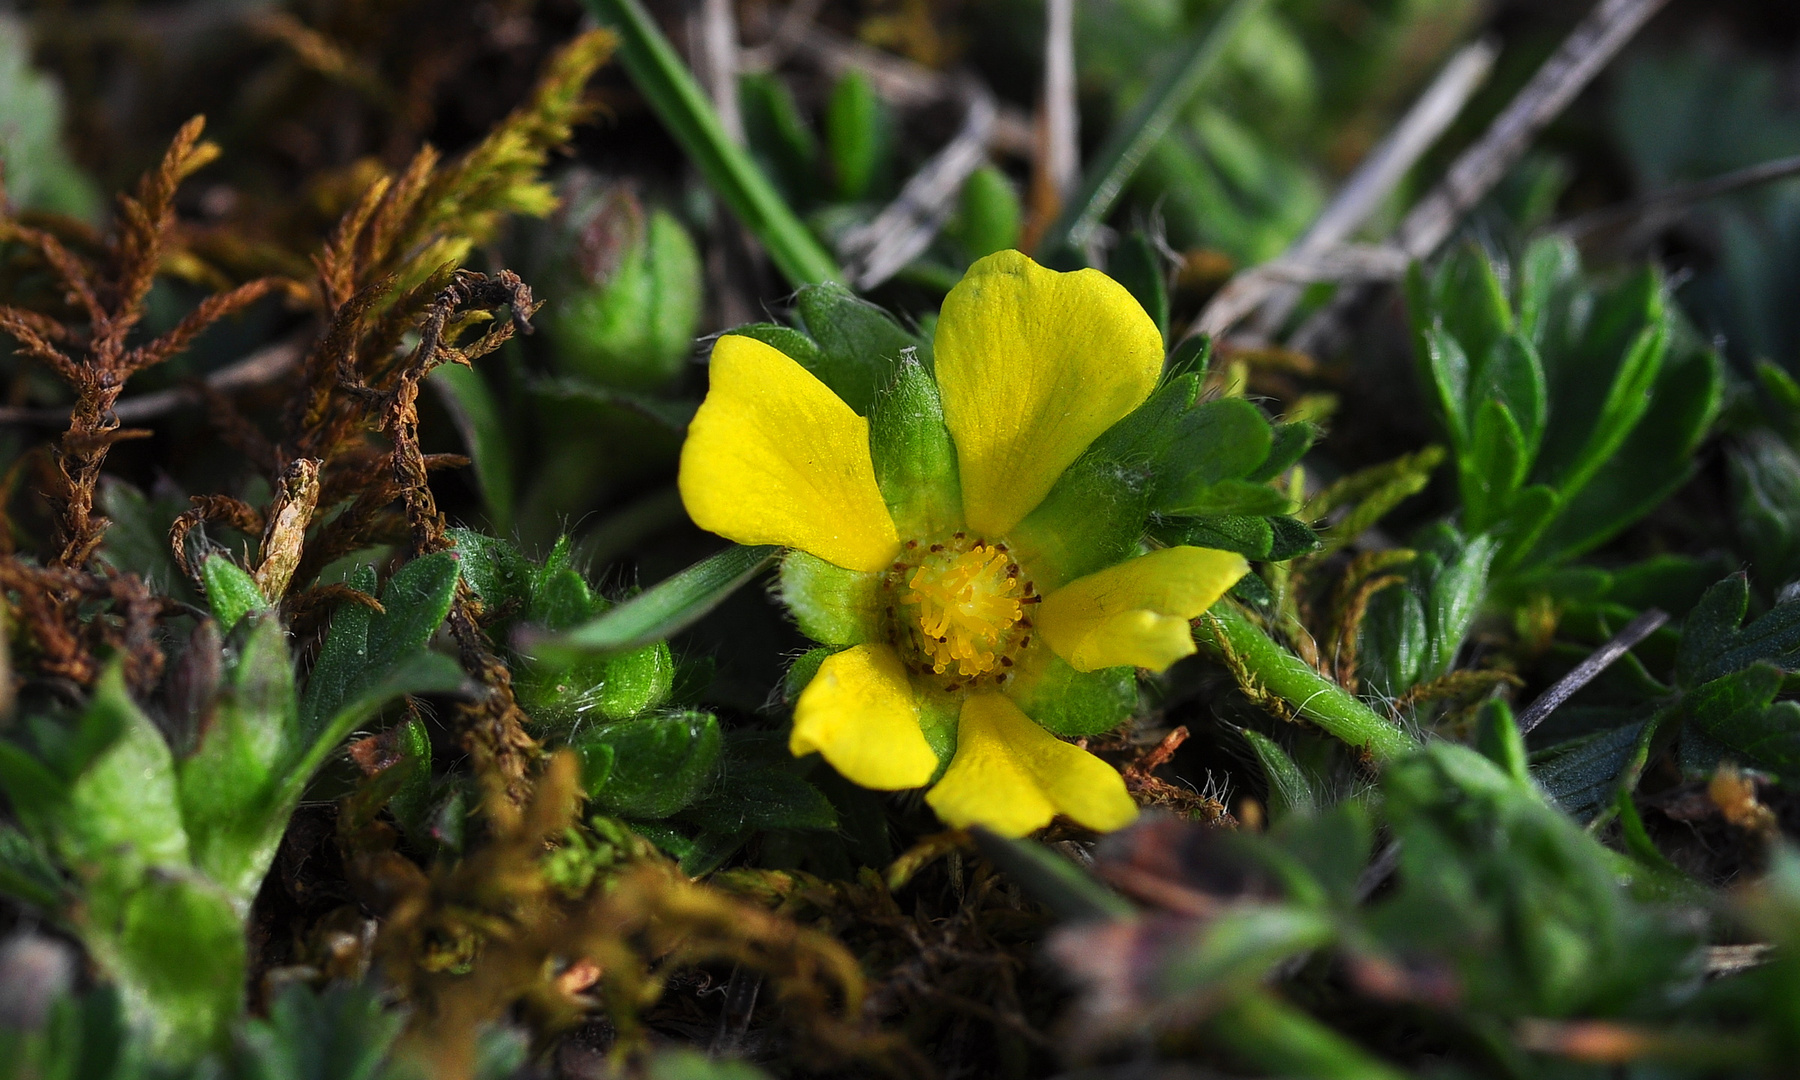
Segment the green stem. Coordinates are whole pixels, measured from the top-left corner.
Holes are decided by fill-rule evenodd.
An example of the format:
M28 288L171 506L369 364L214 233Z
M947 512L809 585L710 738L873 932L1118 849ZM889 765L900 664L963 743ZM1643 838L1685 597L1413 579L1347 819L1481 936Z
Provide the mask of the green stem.
M1379 715L1332 680L1326 678L1270 638L1247 614L1229 600L1220 602L1194 623L1197 642L1222 657L1251 697L1272 694L1285 702L1298 714L1351 746L1363 749L1378 761L1385 761L1417 748L1417 741L1399 726Z
M639 92L732 211L763 245L780 271L794 287L842 278L834 259L807 229L743 149L728 136L704 93L638 0L584 0L600 23L620 33L622 63Z
M1079 248L1108 213L1127 183L1179 114L1220 67L1223 60L1255 13L1265 6L1267 0L1237 0L1203 32L1195 35L1185 53L1145 95L1144 100L1112 131L1084 177L1083 184L1040 243L1039 251L1052 252L1066 246Z
M1250 990L1214 1014L1208 1027L1214 1037L1229 1045L1235 1053L1275 1076L1305 1076L1314 1080L1404 1080L1404 1074L1372 1056L1330 1028L1266 990Z

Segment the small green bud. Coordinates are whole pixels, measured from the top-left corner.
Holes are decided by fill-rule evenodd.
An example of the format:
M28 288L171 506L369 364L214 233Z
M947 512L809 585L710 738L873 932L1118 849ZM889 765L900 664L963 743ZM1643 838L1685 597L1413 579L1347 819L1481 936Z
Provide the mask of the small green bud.
M552 344L556 362L569 374L587 377L612 386L643 389L660 388L678 375L692 348L700 313L702 294L701 267L697 248L682 224L660 208L647 214L632 195L617 191L603 199L577 237L572 258L576 285L563 297L553 295L541 321Z

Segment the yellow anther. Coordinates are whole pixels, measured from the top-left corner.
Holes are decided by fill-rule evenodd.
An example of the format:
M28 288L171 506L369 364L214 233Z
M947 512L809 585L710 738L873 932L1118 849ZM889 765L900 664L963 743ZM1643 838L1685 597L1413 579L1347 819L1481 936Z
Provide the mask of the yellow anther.
M1009 632L1022 617L1022 590L1016 565L1004 551L983 542L964 552L944 550L930 554L911 574L902 601L916 614L919 647L937 674L944 674L954 665L959 676L985 675L1001 663Z

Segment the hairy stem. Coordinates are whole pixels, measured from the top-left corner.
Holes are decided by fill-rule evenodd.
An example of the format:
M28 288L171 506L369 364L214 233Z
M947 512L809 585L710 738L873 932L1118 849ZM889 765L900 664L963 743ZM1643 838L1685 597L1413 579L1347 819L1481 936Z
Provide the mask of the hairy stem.
M1219 657L1231 668L1245 692L1260 704L1278 704L1380 762L1417 748L1416 740L1395 723L1377 714L1344 688L1320 674L1269 637L1247 614L1228 600L1216 605L1194 623L1196 641Z

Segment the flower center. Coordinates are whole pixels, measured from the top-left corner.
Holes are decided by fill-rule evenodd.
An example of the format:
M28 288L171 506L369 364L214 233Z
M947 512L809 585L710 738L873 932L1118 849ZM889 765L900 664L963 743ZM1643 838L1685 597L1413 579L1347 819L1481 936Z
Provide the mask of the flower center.
M946 678L946 689L957 690L990 675L996 683L1005 683L1017 651L1029 643L1031 622L1025 615L1026 607L1040 599L1005 546L957 532L939 542L907 541L901 558L887 574L893 635L916 672L930 671Z

